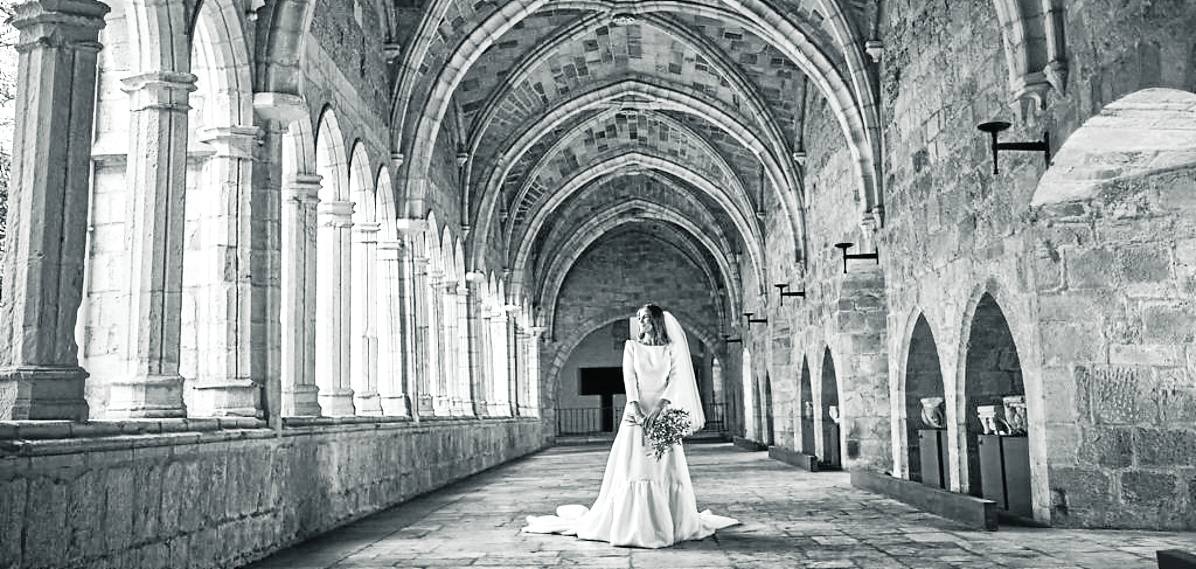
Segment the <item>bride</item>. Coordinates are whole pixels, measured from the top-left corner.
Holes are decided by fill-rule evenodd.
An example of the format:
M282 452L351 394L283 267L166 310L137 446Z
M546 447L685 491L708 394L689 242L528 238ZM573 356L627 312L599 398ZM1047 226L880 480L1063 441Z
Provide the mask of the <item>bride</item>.
M647 304L637 312L641 332L639 339L625 342L623 361L623 379L627 396L624 420L613 443L597 499L589 509L579 505L560 506L556 515L528 516L523 532L574 535L581 539L609 542L613 545L652 548L667 547L683 541L704 539L719 529L737 524L737 520L712 514L709 510L699 513L682 445L676 445L659 460L645 443L643 431L667 406L688 411L691 432L701 429L705 422L685 332L672 314L653 304Z

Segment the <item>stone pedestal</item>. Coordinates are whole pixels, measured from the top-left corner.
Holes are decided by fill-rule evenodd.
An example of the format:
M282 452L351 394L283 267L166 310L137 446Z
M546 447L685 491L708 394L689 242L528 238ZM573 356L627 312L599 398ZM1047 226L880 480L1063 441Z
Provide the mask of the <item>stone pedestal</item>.
M93 121L98 35L109 7L94 0L42 0L17 5L11 24L19 31L19 63L11 176L9 189L7 251L3 263L4 291L0 304L0 420L29 419L86 419L88 411L84 396L85 371L79 367L74 333L77 314L81 302L88 214L91 136Z
M281 320L282 328L282 412L284 416L319 416L321 412L316 381L316 294L317 280L316 235L318 223L317 210L319 202L318 193L321 186L321 176L314 174L297 174L284 182L282 208L283 249L288 255L282 262L283 279Z
M316 345L320 351L317 360L317 384L319 388L319 401L324 414L330 416L354 415L353 391L350 385L350 280L351 274L350 251L353 203L345 201L321 202L318 207L319 229L318 309L319 316L316 328L317 339Z

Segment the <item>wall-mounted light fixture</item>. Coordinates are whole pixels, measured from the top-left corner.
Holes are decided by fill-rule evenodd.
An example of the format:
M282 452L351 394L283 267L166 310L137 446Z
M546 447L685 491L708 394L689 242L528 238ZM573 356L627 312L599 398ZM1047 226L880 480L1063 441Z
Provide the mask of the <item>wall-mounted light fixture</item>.
M854 247L854 243L838 243L833 246L841 250L843 256L844 274L848 273L847 266L848 259L871 259L876 260L876 263L879 264L879 249L872 253L848 254L847 250Z
M744 315L746 319L748 326L755 323L768 323L768 318L755 319L751 317L756 313L752 312L745 312Z
M993 162L993 175L999 174L999 166L998 159L999 151L1020 151L1043 152L1046 162L1049 167L1051 161L1049 132L1043 132L1043 140L1032 142L998 142L1000 133L1010 128L1011 123L1000 121L992 121L978 125L978 130L991 134L991 147Z
M742 338L731 338L729 334L723 333L721 336L724 342L728 344L735 343L741 343L743 342Z
M789 297L799 297L803 298L807 295L805 290L790 292L786 290L790 285L786 283L784 284L773 284L779 291L780 303L783 307L784 298Z

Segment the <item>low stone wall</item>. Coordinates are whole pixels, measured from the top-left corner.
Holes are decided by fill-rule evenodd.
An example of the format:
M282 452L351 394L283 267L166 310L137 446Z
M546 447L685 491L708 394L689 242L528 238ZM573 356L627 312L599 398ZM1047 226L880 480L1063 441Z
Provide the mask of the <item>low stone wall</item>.
M56 433L65 438L43 438L54 430L41 425L0 425L0 568L46 568L235 567L337 526L542 448L546 439L539 419L432 419L416 424L409 421L366 421L356 418L343 422L322 420L314 424L291 423L279 431L235 422L153 422L74 427L85 436Z

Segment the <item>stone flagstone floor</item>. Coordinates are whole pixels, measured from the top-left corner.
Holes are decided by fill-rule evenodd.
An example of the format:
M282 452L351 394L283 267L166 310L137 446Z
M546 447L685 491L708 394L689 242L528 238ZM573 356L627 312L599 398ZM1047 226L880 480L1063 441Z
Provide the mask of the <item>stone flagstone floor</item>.
M557 504L574 503L589 505L597 493L607 453L607 446L558 447L492 470L279 553L254 565L251 569L368 569L388 567L496 567L659 568L970 568L1132 569L1154 567L1154 550L1174 548L1196 551L1196 534L1004 528L997 532L970 531L943 519L850 487L845 473L809 473L768 459L763 452L744 452L726 444L701 444L686 447L700 507L740 519L744 524L720 531L715 538L662 550L623 549L563 536L519 534L527 514L551 513Z

